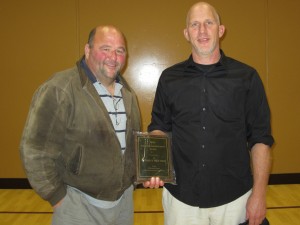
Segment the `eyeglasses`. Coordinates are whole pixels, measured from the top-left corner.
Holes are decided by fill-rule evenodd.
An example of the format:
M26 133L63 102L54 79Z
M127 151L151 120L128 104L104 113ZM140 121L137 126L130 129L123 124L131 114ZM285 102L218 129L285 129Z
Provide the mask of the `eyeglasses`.
M118 115L119 103L121 100L121 98L118 98L118 99L114 97L113 98L113 104L115 111L115 123L117 127L120 123L121 121L121 120L120 116L118 121Z

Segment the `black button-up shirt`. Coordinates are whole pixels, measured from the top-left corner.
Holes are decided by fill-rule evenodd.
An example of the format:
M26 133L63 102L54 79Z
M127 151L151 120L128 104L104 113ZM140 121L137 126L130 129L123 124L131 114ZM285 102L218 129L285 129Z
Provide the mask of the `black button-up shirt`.
M249 66L226 56L221 50L221 58L218 63L208 66L202 66L195 63L191 57L187 60L164 70L160 78L157 88L153 107L151 124L147 127L149 131L158 129L172 134L172 149L177 185L169 184L164 185L171 193L175 197L186 204L203 208L218 206L233 201L251 189L253 183L250 165L250 158L249 151L254 144L261 143L271 146L274 140L271 134L270 123L270 111L262 82L256 70Z

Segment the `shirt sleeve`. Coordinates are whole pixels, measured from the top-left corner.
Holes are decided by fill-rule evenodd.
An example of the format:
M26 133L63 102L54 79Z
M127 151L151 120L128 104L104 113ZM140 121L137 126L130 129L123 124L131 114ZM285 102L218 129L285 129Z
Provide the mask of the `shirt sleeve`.
M246 106L246 118L247 134L248 146L250 150L256 143L262 143L271 146L275 142L271 134L270 115L270 110L266 94L264 88L263 84L257 72L255 71L251 81L246 103L245 108Z
M159 80L155 95L155 97L152 110L152 116L150 125L148 127L148 131L159 130L166 132L167 132L171 131L172 127L171 118L171 109L168 102L167 91L166 87L164 84L164 74L162 74Z

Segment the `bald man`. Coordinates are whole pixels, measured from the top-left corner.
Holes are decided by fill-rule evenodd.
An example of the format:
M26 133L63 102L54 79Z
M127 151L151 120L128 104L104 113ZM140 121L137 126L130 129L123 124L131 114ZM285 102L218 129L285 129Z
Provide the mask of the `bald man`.
M91 31L84 49L85 55L77 62L75 67L57 73L39 87L34 95L20 145L21 157L30 183L36 192L53 206L54 211L52 225L133 225L133 180L135 172L132 135L134 130L140 131L140 114L135 93L120 74L127 60L126 40L121 31L115 27L106 25L97 27Z
M220 48L220 39L224 36L225 28L221 23L219 15L214 7L205 2L198 2L192 6L188 12L184 32L184 36L191 45L191 56L185 61L177 64L163 71L157 87L152 113L152 119L148 129L152 134L171 133L172 139L172 149L177 185L166 183L163 190L163 201L165 220L165 225L237 225L246 221L251 225L259 225L264 220L266 212L266 194L270 165L270 148L274 142L270 127L270 111L263 85L256 70L245 64L226 56ZM156 188L164 183L158 178L154 178L144 183L145 187Z

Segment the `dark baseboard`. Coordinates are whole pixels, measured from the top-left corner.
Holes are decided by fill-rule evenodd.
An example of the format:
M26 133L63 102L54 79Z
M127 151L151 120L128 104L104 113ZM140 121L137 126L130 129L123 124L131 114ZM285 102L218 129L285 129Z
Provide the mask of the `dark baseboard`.
M270 185L281 184L300 184L300 173L287 173L283 174L271 174L269 179L269 183Z
M27 178L0 178L0 189L30 189L33 187L31 187L29 182Z
M284 184L300 184L300 173L289 173L287 174L271 174L269 180L269 185ZM31 187L27 179L28 178L0 178L0 189L31 189ZM142 185L138 185L138 188L142 188Z

